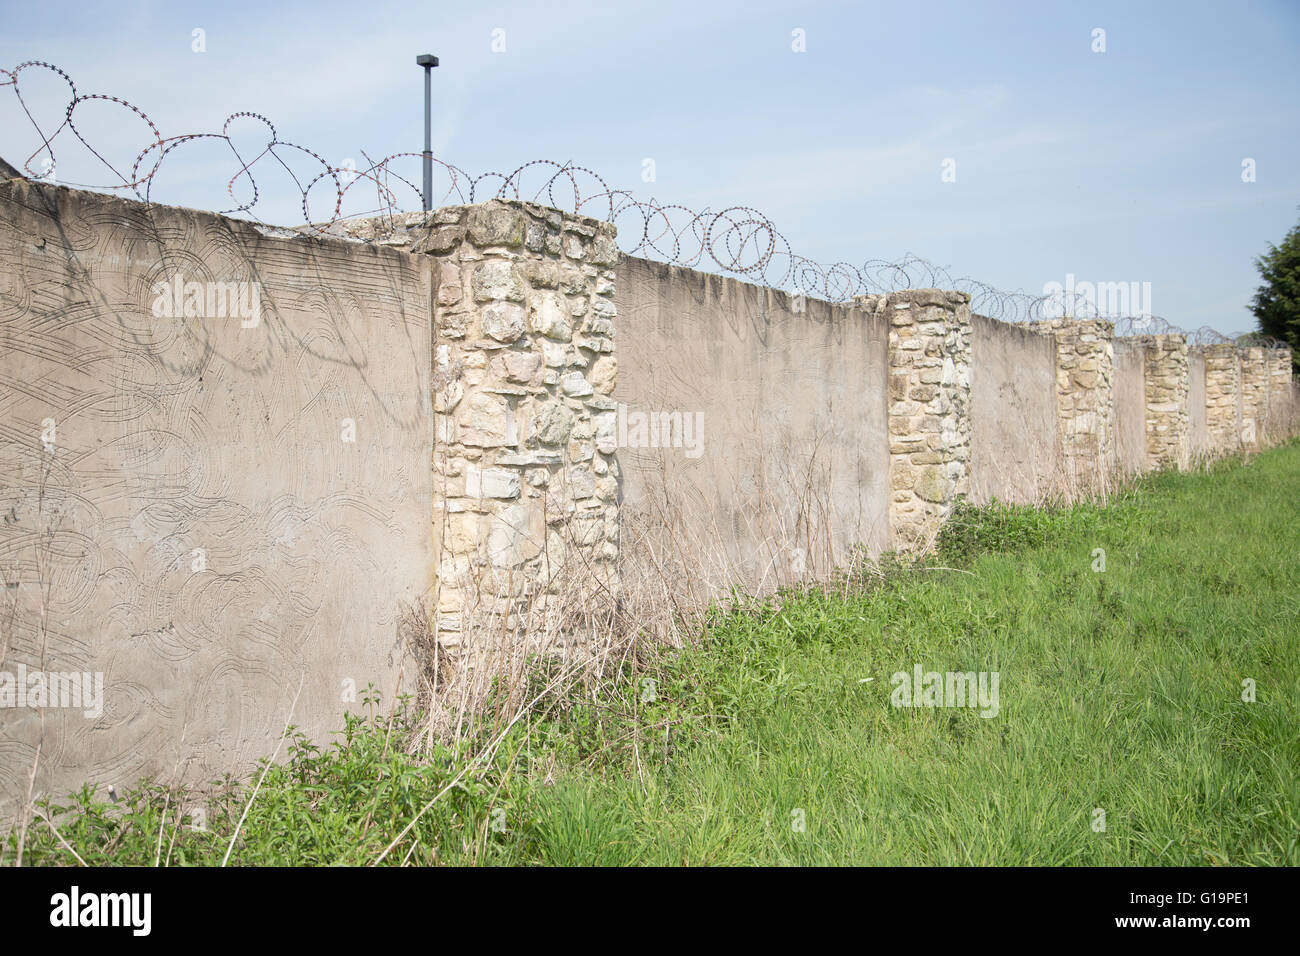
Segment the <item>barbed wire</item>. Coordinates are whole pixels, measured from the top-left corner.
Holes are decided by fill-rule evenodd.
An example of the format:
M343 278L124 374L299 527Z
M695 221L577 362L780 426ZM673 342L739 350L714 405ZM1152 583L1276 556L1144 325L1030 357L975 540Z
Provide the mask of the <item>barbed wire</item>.
M1090 297L1069 290L1039 295L1003 290L908 253L898 260L871 259L858 266L844 262L827 264L799 255L767 216L748 206L698 210L635 196L630 190L612 188L597 172L569 161L532 160L508 172L490 171L475 175L434 156L435 181L442 181L432 207L500 199L525 200L616 224L624 253L661 260L670 264L733 275L761 285L835 303L908 289L940 288L968 293L974 313L1007 322L1022 323L1065 317L1114 320L1116 336L1180 333L1196 345L1235 341L1205 326L1190 333L1155 315L1102 315ZM152 203L155 181L166 159L190 143L224 143L233 156L234 170L224 186L234 205L217 213L258 218L254 209L264 196L255 175L263 168L285 171L300 194L305 231L321 235L342 221L364 215L388 217L423 207L422 188L393 168L400 162L422 160L422 152L399 152L374 161L362 151L366 165L334 165L309 148L282 139L273 123L261 113L242 111L228 115L219 132L164 135L145 111L117 96L81 93L68 73L52 63L30 59L10 70L0 69L0 88L9 86L36 133L40 144L22 160L20 172L34 180L48 180L57 163L55 148L61 137L72 136L118 180L106 183L64 183L83 188L133 192L139 200ZM146 124L150 138L125 173L92 146L77 124L77 109L90 102L114 104ZM70 94L58 126L48 131L34 118L22 90L22 74L29 70L47 70L67 85ZM254 153L242 154L231 127L250 124L263 126L266 137ZM350 193L374 187L375 207L343 216ZM1286 347L1272 338L1253 333L1252 344ZM309 173L295 173L292 161L308 161Z
M1239 347L1261 347L1276 350L1288 349L1292 347L1287 343L1261 332L1256 331L1244 334L1231 341Z

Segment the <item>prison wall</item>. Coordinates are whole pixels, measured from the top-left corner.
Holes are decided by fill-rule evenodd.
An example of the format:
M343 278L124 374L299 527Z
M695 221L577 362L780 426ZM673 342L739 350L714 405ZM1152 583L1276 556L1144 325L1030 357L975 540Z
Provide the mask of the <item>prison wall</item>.
M723 277L625 255L617 267L620 373L615 392L624 527L640 544L629 552L633 560L668 549L706 587L723 592L733 584L754 587L786 583L826 572L847 560L859 544L876 553L889 546L891 494L887 431L888 323L882 313L800 297ZM653 574L653 568L637 567L631 574Z
M1146 438L1145 354L1141 346L1131 338L1119 338L1113 342L1114 366L1113 398L1115 409L1117 466L1121 474L1135 474L1147 468Z
M613 225L521 201L493 201L296 232L10 178L0 182L0 777L0 818L32 796L153 779L201 784L273 754L288 723L322 743L366 697L438 693L429 658L473 651L483 618L510 641L527 642L550 621L604 600L613 614L650 579L665 601L689 586L716 597L826 579L889 551L927 550L961 500L1037 502L1105 492L1114 477L1262 448L1300 432L1300 410L1289 349L1190 346L1181 334L1117 338L1110 322L1066 318L1015 326L974 314L963 291L912 289L834 303L619 253ZM101 675L102 705L72 708L39 696L40 674Z
M145 774L169 782L205 783L273 753L289 721L323 742L371 685L386 702L416 686L406 619L431 590L432 554L431 262L378 246L287 236L212 214L135 202L12 179L0 184L0 568L4 582L0 653L0 818L35 792L58 797L86 785L124 789ZM70 708L37 693L50 673L102 674L102 702Z
M972 432L971 499L979 504L994 500L1017 503L1039 500L1053 481L1058 463L1056 381L1056 350L1054 340L1025 327L974 314L972 318L971 357L972 394L971 399Z
M1208 422L1206 365L1204 349L1192 347L1188 353L1188 448L1190 459L1196 461L1202 460L1209 456L1211 449L1209 442Z

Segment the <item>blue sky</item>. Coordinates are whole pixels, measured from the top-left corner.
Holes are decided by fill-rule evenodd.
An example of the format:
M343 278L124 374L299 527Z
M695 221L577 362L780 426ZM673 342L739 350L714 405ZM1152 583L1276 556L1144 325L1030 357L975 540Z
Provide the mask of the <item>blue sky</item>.
M1151 282L1152 311L1187 329L1207 324L1232 334L1254 327L1247 305L1258 280L1251 261L1300 219L1300 3L790 3L736 2L411 4L407 3L18 3L0 0L0 67L40 58L64 67L83 93L111 93L144 109L164 134L218 131L228 114L245 109L268 116L283 139L309 147L334 163L422 148L422 88L416 53L436 53L434 153L468 171L509 170L533 158L571 160L644 197L700 208L747 205L765 212L800 255L826 262L900 258L910 252L1001 288L1039 293L1049 281ZM228 208L229 154L210 142L179 148L165 163L153 199L202 208ZM121 110L92 102L77 110L91 143L124 169L151 138L146 127ZM8 89L0 89L0 155L17 165L37 146ZM297 189L267 169L256 214L266 222L301 223ZM52 77L25 73L23 89L38 116L59 115L65 99ZM69 146L59 157L59 182L108 182L112 179ZM1244 158L1256 160L1256 182L1242 183ZM1106 52L1093 53L1093 29L1105 29ZM942 182L943 160L955 160L956 182ZM235 135L253 144L255 124L246 120ZM195 28L204 30L206 52L192 52ZM792 50L794 30L805 31L806 52ZM655 182L641 181L646 158L654 160ZM493 52L494 30L504 30L505 52Z

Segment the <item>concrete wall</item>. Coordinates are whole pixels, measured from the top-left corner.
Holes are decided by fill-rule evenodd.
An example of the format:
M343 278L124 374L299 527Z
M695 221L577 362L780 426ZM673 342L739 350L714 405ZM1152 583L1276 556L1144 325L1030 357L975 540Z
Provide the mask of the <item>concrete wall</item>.
M665 412L693 425L695 448L673 440L652 446L621 425L624 523L638 535L657 529L682 544L687 560L710 586L773 583L816 573L844 559L858 542L878 551L889 546L889 465L886 426L887 327L881 315L813 300L795 300L786 294L729 279L625 256L617 266L620 374L614 395L625 417Z
M1056 350L1052 337L975 314L972 318L971 399L972 431L971 498L980 503L993 499L1012 502L1033 501L1049 488L1057 462Z
M37 792L62 794L88 783L127 786L141 775L191 784L242 771L273 749L287 718L323 743L372 682L390 704L398 691L421 692L435 640L453 648L468 634L467 613L484 607L513 640L533 640L534 608L568 612L576 585L622 601L641 574L658 575L660 595L688 581L715 594L822 578L865 554L927 547L960 497L1027 501L1079 489L1116 461L1129 472L1262 445L1300 431L1289 352L1216 346L1190 351L1180 335L1115 340L1109 322L1057 320L1026 330L971 316L967 294L926 288L832 304L618 254L612 226L522 202L496 202L339 226L339 237L317 239L192 212L11 180L0 183L0 606L0 817L22 801L34 765ZM62 707L14 695L25 672L102 674L103 706ZM228 294L249 313L224 311Z
M6 584L0 618L0 671L103 673L103 711L13 705L0 708L0 818L24 799L34 764L36 792L61 795L86 783L126 787L143 774L198 783L241 769L274 750L297 694L293 722L323 740L341 725L350 686L360 695L371 681L390 702L405 669L404 691L416 691L402 609L426 596L432 584L430 351L432 264L377 246L273 237L223 217L13 181L0 183L0 570ZM257 320L207 315L212 282L245 282L249 315L256 286L260 308ZM179 278L192 286L190 317L168 317L156 285Z
M1201 459L1209 455L1211 451L1209 439L1207 411L1206 368L1205 356L1203 350L1192 348L1188 355L1188 438L1189 452L1193 460Z
M1132 339L1119 338L1114 340L1114 398L1116 429L1116 446L1118 465L1124 472L1138 472L1146 469L1146 417L1144 349Z

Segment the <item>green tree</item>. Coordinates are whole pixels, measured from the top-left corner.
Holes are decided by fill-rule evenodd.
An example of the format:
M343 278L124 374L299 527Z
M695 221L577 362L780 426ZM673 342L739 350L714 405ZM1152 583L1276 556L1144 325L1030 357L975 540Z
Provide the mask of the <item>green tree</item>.
M1292 347L1293 363L1300 367L1300 304L1300 224L1296 224L1287 235L1280 246L1270 243L1269 253L1254 260L1263 280L1252 301L1252 308L1262 333L1287 343Z

